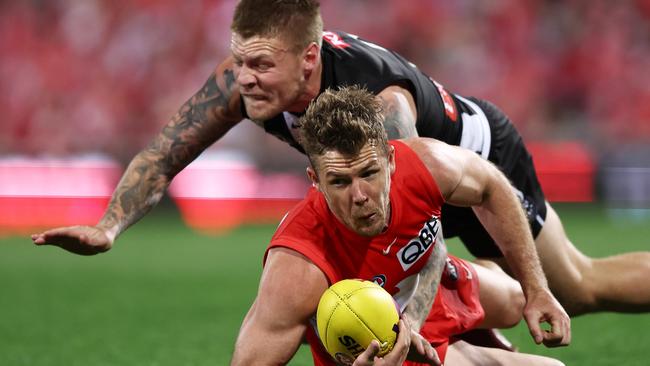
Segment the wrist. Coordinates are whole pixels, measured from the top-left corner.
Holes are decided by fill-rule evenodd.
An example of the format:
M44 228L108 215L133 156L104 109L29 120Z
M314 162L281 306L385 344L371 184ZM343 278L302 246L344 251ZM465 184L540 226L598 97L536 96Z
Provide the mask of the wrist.
M541 267L539 264L538 260L528 260L526 261L522 260L521 263L526 263L526 266L511 265L514 261L508 260L508 263L513 270L515 278L519 281L523 292L527 296L539 293L550 292L547 280Z
M402 313L402 315L407 317L410 325L411 330L417 333L420 329L422 325L424 322L423 320L421 321L419 316L412 310L411 306L407 306Z
M543 296L547 296L551 295L551 292L547 285L543 284L538 284L534 286L528 286L526 287L522 286L522 289L524 293L525 298L530 299L528 298Z
M119 227L118 225L106 226L104 225L100 222L96 227L98 229L102 231L108 240L111 245L113 244L115 240L119 233Z

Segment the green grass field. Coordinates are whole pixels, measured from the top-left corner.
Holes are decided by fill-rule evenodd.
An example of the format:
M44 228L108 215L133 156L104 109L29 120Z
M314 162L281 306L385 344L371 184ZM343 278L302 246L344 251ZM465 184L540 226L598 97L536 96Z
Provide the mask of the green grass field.
M109 253L93 257L78 257L53 247L34 247L27 236L0 239L0 366L36 365L62 365L77 366L124 365L174 366L191 365L227 365L240 323L255 295L261 267L261 256L275 226L244 226L225 236L215 237L201 235L187 229L173 210L159 209L124 234ZM650 351L650 315L595 314L573 320L573 344L567 348L550 350L533 345L523 324L505 333L523 350L558 357L568 365L648 365L647 356ZM612 220L603 209L592 205L562 205L558 210L571 237L585 253L598 256L633 250L650 250L650 218ZM291 365L310 365L311 359L308 350L303 347ZM460 244L450 242L451 253L465 253Z

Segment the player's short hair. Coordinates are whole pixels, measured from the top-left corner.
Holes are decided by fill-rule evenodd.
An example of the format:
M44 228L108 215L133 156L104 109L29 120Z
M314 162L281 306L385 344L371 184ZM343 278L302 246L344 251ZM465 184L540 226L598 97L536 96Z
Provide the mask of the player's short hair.
M245 39L255 36L270 38L281 37L287 37L287 41L292 42L292 48L301 50L308 46L313 41L320 46L322 42L323 23L320 13L320 3L315 0L241 0L236 6L230 30Z
M336 90L328 89L310 104L305 114L300 120L300 141L311 162L315 166L315 158L322 155L328 151L336 151L344 155L351 156L357 155L367 143L373 144L379 148L380 152L387 156L389 151L386 133L383 124L384 118L380 101L377 97L365 89L358 86L347 86Z

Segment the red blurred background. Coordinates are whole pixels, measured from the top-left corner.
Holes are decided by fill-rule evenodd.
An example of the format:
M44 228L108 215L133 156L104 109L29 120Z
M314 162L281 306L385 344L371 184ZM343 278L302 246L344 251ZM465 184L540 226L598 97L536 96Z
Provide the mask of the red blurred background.
M322 0L322 10L326 29L342 29L401 53L450 90L491 100L507 112L531 146L546 190L551 199L584 201L598 197L627 205L650 207L650 44L650 0L609 1L605 0L495 0L491 1L393 0ZM0 2L0 159L73 159L98 153L122 167L140 150L178 108L202 84L218 62L229 54L230 21L236 0L27 0ZM217 151L233 151L265 177L290 172L303 173L305 159L252 126L241 124L213 148ZM1 169L0 198L10 195L1 186L19 175ZM587 179L569 194L554 191L566 189L570 179ZM71 180L49 178L52 186L73 184ZM30 191L24 195L39 196L41 191ZM588 175L576 178L575 173L584 171ZM260 197L259 190L248 197Z

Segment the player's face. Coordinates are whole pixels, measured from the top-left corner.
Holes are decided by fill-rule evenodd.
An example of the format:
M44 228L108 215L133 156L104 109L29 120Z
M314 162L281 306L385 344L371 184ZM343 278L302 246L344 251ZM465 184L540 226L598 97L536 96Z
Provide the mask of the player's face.
M358 155L351 157L343 155L336 151L329 151L317 158L317 172L308 169L309 176L323 194L330 209L338 219L350 229L360 235L365 236L372 236L380 234L387 227L390 217L389 193L390 189L390 177L394 169L393 150L391 146L390 156L385 156L380 149L371 144L367 144Z
M234 60L236 79L249 118L255 121L263 121L287 110L299 99L305 89L306 81L304 66L303 62L304 56L303 52L292 50L289 43L280 38L268 38L256 36L245 39L233 32L231 43L231 49Z

